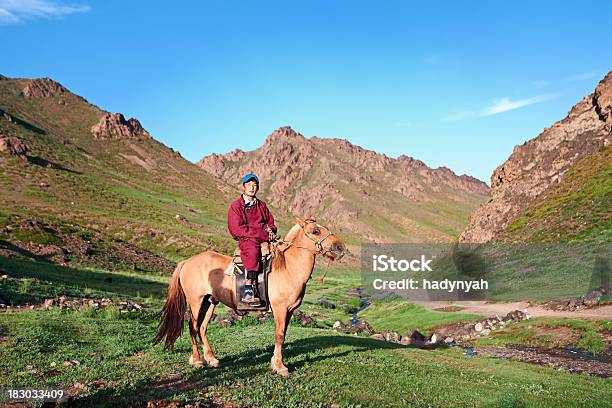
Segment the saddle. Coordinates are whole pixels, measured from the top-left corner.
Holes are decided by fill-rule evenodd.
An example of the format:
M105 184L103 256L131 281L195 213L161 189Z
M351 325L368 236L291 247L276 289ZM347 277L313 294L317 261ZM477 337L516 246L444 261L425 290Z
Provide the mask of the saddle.
M272 252L270 242L263 242L259 245L261 250L260 269L257 275L257 292L261 301L259 305L247 304L241 302L241 293L243 293L246 279L246 272L240 256L240 250L238 246L234 251L233 258L225 272L226 275L235 276L235 295L236 293L235 303L238 311L265 311L269 310L269 303L267 289L268 276L271 270L272 262Z

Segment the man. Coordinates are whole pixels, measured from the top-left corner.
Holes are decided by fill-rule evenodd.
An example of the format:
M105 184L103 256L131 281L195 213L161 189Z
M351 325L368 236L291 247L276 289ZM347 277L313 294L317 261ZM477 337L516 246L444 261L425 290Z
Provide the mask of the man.
M257 274L260 268L260 260L261 254L260 243L269 240L269 235L277 233L277 228L274 223L274 218L264 202L255 197L259 187L259 179L255 174L249 173L242 178L242 185L243 193L241 197L232 202L228 212L228 229L233 238L238 241L242 262L247 272L244 295L241 300L244 303L260 303L260 299L255 296L254 290L257 280Z

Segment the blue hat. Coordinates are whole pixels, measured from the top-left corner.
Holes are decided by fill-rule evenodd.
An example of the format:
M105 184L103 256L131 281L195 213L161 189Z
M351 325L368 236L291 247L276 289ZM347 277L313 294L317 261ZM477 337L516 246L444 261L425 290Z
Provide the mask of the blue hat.
M255 180L259 185L259 180L257 176L251 172L243 177L242 182L243 185L247 183L248 181L253 180Z

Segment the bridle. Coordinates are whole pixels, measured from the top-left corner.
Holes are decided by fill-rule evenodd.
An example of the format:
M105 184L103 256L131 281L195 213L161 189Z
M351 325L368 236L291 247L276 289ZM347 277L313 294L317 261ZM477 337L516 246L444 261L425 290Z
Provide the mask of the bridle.
M332 235L333 235L331 231L326 227L320 226L322 225L317 224L317 226L324 228L328 231L326 235L318 239L312 234L307 232L304 228L304 226L301 226L305 236L312 241L317 249L317 251L313 251L309 248L297 245L292 242L282 241L288 244L297 248L305 249L309 251L314 254L320 254L325 256L330 253L336 254L336 253L323 247L323 242ZM342 251L339 256L340 258L344 255L344 251ZM314 221L306 221L306 223L314 223Z
M314 242L315 246L318 250L319 255L320 254L325 255L332 251L326 250L324 250L322 243L332 234L328 228L328 232L327 235L317 240L309 233L304 229L302 228L304 232L304 235L312 241Z
M302 225L301 228L304 233L304 235L312 241L317 249L317 251L313 251L307 247L297 245L292 242L282 240L283 243L287 244L296 248L304 249L312 253L313 255L320 254L324 256L330 253L336 255L336 253L323 247L323 243L329 236L333 235L327 227L323 227L329 232L323 237L317 239L311 234L306 231ZM332 258L328 258L328 262L324 274L318 279L322 283L327 273L332 260ZM345 255L343 250L339 255L337 259L341 258ZM308 221L307 219L306 223L313 223L316 221ZM318 224L316 226L322 227Z

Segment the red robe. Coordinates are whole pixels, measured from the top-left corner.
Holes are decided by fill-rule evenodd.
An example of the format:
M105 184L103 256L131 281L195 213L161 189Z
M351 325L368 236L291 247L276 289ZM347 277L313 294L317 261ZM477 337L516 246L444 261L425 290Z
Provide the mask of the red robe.
M274 218L264 202L258 199L254 205L246 207L243 196L232 202L228 212L228 229L233 238L238 241L241 254L241 258L246 270L251 271L259 271L260 249L260 243L264 241L268 240L268 233L265 227L268 226L273 232L277 233L277 228L274 223Z

